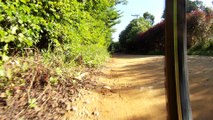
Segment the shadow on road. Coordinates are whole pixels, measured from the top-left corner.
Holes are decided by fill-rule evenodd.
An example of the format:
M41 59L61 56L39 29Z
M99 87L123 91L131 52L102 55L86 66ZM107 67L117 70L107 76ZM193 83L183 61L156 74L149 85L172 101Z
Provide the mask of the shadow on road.
M127 107L130 104L135 107L139 107L137 110L145 111L135 115L132 111L133 116L123 118L120 120L154 120L156 119L161 120L165 120L167 115L166 114L165 91L164 80L165 82L164 69L164 56L152 56L130 55L117 55L112 57L112 62L108 64L110 65L110 70L104 72L99 75L106 79L107 79L107 84L111 86L113 93L117 93L121 98L125 98L128 102L126 103ZM194 120L213 120L213 114L212 116L213 106L213 57L206 57L190 56L188 59L189 70L190 94L193 116ZM132 110L134 111L134 107Z

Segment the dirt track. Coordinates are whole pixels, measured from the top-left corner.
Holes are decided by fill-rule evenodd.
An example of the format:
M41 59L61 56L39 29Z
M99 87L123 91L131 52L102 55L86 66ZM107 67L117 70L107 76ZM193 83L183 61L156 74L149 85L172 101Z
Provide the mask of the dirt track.
M164 74L164 56L152 56L122 55L118 55L113 57L107 65L102 74L97 77L99 82L103 83L106 87L98 88L94 91L90 91L88 95L84 96L84 100L90 100L87 105L78 105L86 110L85 115L83 119L94 120L161 120L166 120L167 115L166 110L165 92L164 83L165 79ZM213 57L194 57L196 56L188 58L189 69L191 100L193 115L194 120L213 120ZM93 111L95 114L91 115L89 114ZM80 116L79 119L82 119Z

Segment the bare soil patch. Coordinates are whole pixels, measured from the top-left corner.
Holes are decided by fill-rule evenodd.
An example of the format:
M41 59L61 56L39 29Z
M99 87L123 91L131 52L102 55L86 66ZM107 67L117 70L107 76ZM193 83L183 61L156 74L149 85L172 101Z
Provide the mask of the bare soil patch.
M164 56L153 56L131 55L116 55L111 58L110 62L108 62L102 72L95 75L99 85L92 90L88 91L84 91L86 94L80 102L78 100L78 111L84 109L84 114L81 115L76 111L73 116L79 116L74 119L97 120L166 120L167 116L166 107L165 90L164 83L165 79L164 72ZM189 56L188 61L189 68L190 88L190 95L192 107L193 116L194 120L213 120L212 110L213 112L213 63L213 57ZM88 100L88 104L84 102Z

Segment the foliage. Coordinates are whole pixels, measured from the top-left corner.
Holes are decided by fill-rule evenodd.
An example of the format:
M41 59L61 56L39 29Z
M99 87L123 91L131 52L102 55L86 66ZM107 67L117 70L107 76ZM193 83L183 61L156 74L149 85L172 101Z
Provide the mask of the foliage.
M0 98L1 102L0 107L4 109L1 109L1 113L3 113L0 117L0 119L15 119L19 118L28 119L32 119L36 118L41 119L60 119L63 114L60 115L61 111L66 112L67 102L71 102L75 98L74 94L77 93L77 88L84 86L84 82L87 81L87 83L90 81L89 76L84 76L79 80L76 75L81 75L87 69L83 66L79 66L75 67L69 63L64 63L61 59L61 55L55 53L51 60L51 58L46 57L48 53L44 55L36 53L38 55L25 57L21 56L16 56L12 57L9 61L5 62L2 67L4 70L2 75L0 75ZM53 55L51 52L49 55Z
M147 30L151 27L151 23L143 18L144 17L141 17L137 19L133 19L128 25L125 29L125 30L122 31L119 36L119 41L121 46L123 50L123 51L128 52L132 51L135 48L132 45L133 41L134 43L135 37L136 37L138 33L143 32Z
M164 50L164 41L165 43L164 38L165 24L166 23L163 22L159 23L154 26L148 30L144 32L139 33L136 38L135 43L134 41L135 51L136 53L145 54L154 54L154 53L158 54L162 54Z
M195 10L192 12L187 14L187 45L190 54L212 54L213 49L212 45L213 33L213 26L212 22L213 18L213 13L211 9L209 9L208 12L200 10ZM165 28L165 23L164 21L154 26L145 32L140 32L136 38L134 43L132 43L132 46L134 46L134 51L135 53L146 54L150 54L157 53L155 54L163 53L164 49L165 40L165 32L164 34Z
M193 1L187 0L187 13L188 13L195 10L199 9L204 10L205 8L205 6L204 6L202 1L198 0Z
M79 63L83 65L85 65L89 67L97 67L103 64L103 62L105 62L109 56L109 54L106 48L100 45L96 45L98 44L94 45L89 45L81 47L79 46L75 46L74 48L74 46L71 48L76 50L73 50L73 54L71 55L76 56L78 56L77 59L74 59Z
M193 0L195 1L190 0L186 0L186 12L189 13L195 10L200 10L198 9L203 10L204 10L209 7L204 6L202 1L198 0ZM162 16L162 18L163 18L167 17L165 15L165 9Z
M154 22L154 18L155 19L154 15L150 14L149 12L145 12L143 15L143 16L146 20L150 21L150 22L153 26Z
M213 37L210 38L210 39L200 42L200 43L193 46L188 50L188 54L193 55L202 55L213 56Z
M29 102L29 107L32 108L38 107L37 106L36 99L34 97L33 99L29 99L28 104Z
M97 50L107 49L110 43L111 39L111 35L113 31L112 27L120 21L116 20L121 16L114 7L117 4L125 3L127 0L115 0L111 1L105 0L95 0L97 1L89 0L84 1L82 0L68 0L64 1L60 0L19 0L6 1L0 0L0 42L1 56L5 56L0 59L7 59L7 55L13 47L12 51L19 51L29 47L43 49L51 49L52 51L59 48L63 51L67 53L75 58L74 53L84 48L94 47L98 46Z
M213 30L213 26L212 22L213 18L213 13L212 8L207 7L203 5L203 2L198 0L194 1L187 0L187 42L187 46L190 54L208 54L208 55L212 53L211 51L213 50L211 46L212 43L209 41L212 41ZM147 31L145 32L141 32L138 36L134 44L135 50L135 52L143 54L149 54L154 52L152 51L160 51L160 53L163 53L164 49L164 22L163 22L156 25Z
M78 91L77 89L87 86L84 84L91 84L90 71L89 67L99 67L109 56L107 49L111 41L111 35L114 30L112 27L119 22L120 13L114 8L115 5L120 4L125 4L127 0L41 0L12 0L8 1L4 0L0 0L0 103L0 107L3 114L0 119L35 119L61 119L63 114L69 110L70 105L66 104L75 100L74 96ZM88 75L83 73L82 71L87 71Z
M73 101L73 95L77 92L77 88L84 86L84 82L88 83L89 78L76 78L77 73L82 75L82 71L89 71L87 67L99 67L109 56L107 49L111 41L111 35L113 31L112 27L120 21L116 20L120 17L120 13L113 7L117 4L123 3L127 0L115 0L111 1L105 0L24 0L12 0L10 1L0 0L0 101L5 104L0 104L1 109L3 106L3 114L0 119L18 119L16 118L31 119L35 118L42 119L55 119L61 119L61 111L66 111L66 107L67 101Z
M119 42L112 42L108 49L108 52L109 50L112 54L113 53L121 52L121 47Z
M212 22L213 18L213 11L209 12L211 13L207 13L203 11L196 10L188 14L187 26L188 34L188 43L190 47L197 46L199 44L205 43L205 41L207 41L212 37L213 31L213 26Z

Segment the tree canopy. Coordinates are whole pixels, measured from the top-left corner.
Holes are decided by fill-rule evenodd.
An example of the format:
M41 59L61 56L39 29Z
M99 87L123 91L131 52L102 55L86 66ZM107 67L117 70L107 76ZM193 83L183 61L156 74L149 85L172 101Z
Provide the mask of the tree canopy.
M150 21L150 22L153 26L154 22L154 18L155 19L154 15L150 14L149 12L145 12L143 15L143 16L146 20Z
M131 51L133 49L131 45L138 33L143 32L147 30L151 27L151 25L150 21L147 20L142 17L141 17L137 19L134 19L129 23L125 29L125 30L122 31L119 36L119 41L121 46L123 50L127 52L127 51Z
M204 6L203 2L199 0L191 1L193 0L186 0L186 4L187 4L186 8L186 12L189 13L193 11L198 9L203 10L204 10L209 7ZM162 18L165 18L165 9L162 16Z
M165 25L164 21L152 27L152 28L148 27L149 30L145 29L140 29L142 30L136 29L134 29L138 27L140 28L137 24L136 19L132 21L131 21L129 25L127 26L125 30L120 33L119 40L122 51L127 52L145 54L151 54L155 53L158 54L162 54L164 50L164 41L165 37L164 35L165 29ZM210 8L204 5L202 1L198 0L193 1L189 0L187 0L187 38L188 42L187 46L189 49L196 50L194 49L212 50L212 31L213 26L212 22L213 14L212 8ZM146 12L141 19L143 19L147 22L152 23L153 17L150 13ZM140 24L145 28L147 28L145 23Z

